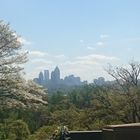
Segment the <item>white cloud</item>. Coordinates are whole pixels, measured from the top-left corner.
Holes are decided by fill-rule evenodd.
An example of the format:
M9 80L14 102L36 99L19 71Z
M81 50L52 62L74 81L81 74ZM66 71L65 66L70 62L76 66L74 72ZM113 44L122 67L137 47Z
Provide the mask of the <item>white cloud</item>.
M61 58L59 59L63 58L66 58L66 56L62 54L58 55L52 55L52 57L57 58Z
M101 65L103 63L108 63L109 60L109 62L112 61L118 61L119 59L115 57L111 56L107 56L98 54L90 54L92 55L81 56L77 57L74 59L70 61L70 60L65 62L66 65L74 65L72 66L76 65L74 66L84 65L88 65L90 66L93 65L91 66L96 65Z
M101 39L105 39L109 37L109 35L105 34L101 34L100 37Z
M80 43L84 43L84 40L80 40Z
M107 40L106 39L110 36L106 34L101 34L100 36L100 40L94 45L101 47L106 45L107 44Z
M85 60L92 61L90 60L96 61L100 61L113 60L119 60L119 59L113 56L108 56L97 54L92 54L90 55L77 57L77 59L81 60Z
M34 57L43 57L48 55L48 53L39 51L30 51L29 54L29 56Z
M53 62L51 61L46 60L42 59L34 59L30 61L32 62L31 63L42 65L53 64Z
M95 48L93 47L88 46L87 49L90 50L95 50Z
M100 41L95 44L98 46L104 46L106 44L104 42Z
M98 63L94 61L82 60L76 60L72 61L67 61L66 60L65 65L73 65L74 66L75 64L75 68L76 67L80 65L95 65L96 64L97 66Z
M18 41L23 45L31 45L33 43L29 41L22 37L18 37Z

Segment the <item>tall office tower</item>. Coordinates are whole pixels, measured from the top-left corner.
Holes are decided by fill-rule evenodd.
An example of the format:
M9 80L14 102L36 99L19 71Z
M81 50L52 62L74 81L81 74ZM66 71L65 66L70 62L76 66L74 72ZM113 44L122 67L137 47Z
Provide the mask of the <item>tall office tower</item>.
M49 70L44 70L44 81L49 81Z
M57 66L53 72L52 70L51 77L51 81L55 84L59 84L60 80L60 71L58 67Z
M54 73L55 71L56 81L60 81L60 71L58 67L56 67L54 71Z
M39 77L38 81L40 85L43 85L44 81L43 73L41 71L39 74Z

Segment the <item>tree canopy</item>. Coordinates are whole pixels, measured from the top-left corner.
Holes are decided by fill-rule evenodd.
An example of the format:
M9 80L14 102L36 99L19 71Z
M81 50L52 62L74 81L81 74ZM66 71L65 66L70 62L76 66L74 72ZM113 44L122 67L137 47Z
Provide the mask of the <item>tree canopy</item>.
M21 43L19 38L20 38L15 31L12 30L9 24L7 24L2 21L0 21L0 105L9 107L16 106L14 107L20 106L24 107L27 106L31 106L34 102L37 106L37 104L47 104L47 101L43 101L43 97L45 93L43 91L43 89L42 89L32 82L31 81L27 82L22 76L21 73L23 69L21 66L28 60L27 57L27 52L23 51L22 47L22 43Z

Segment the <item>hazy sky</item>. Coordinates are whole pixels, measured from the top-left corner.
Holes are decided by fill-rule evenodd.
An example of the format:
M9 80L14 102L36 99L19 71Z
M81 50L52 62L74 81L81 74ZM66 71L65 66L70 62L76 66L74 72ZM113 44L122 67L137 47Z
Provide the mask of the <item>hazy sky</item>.
M10 23L11 27L16 30L18 34L22 36L21 40L24 44L23 48L29 51L29 62L25 65L26 77L31 78L36 77L40 71L46 69L53 70L57 64L61 71L61 77L71 74L75 74L76 76L80 76L83 80L87 80L91 81L95 78L102 76L106 77L108 79L110 78L104 70L108 63L114 65L123 64L127 64L132 58L140 62L140 0L0 0L0 19Z

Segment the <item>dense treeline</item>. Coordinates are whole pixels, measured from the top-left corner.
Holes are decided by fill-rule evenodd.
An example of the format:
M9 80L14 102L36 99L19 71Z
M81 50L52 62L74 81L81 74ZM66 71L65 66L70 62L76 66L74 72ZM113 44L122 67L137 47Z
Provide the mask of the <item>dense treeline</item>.
M107 83L101 86L93 85L87 85L68 91L57 91L52 94L47 94L42 88L31 81L26 81L23 77L21 73L22 68L20 66L27 61L27 53L21 50L21 44L18 35L12 31L8 24L6 24L1 21L0 24L0 139L5 140L45 140L50 138L53 134L58 134L61 126L67 126L71 130L86 130L101 129L104 125L112 124L136 122L140 122L140 87L139 83L140 65L138 62L133 61L126 67L115 67L117 68L110 67L105 70L116 80L109 83Z
M43 138L50 137L55 131L59 126L67 126L71 130L87 130L100 129L104 126L110 124L115 124L135 122L133 119L133 114L134 110L129 98L121 89L120 91L116 90L116 91L108 86L100 86L100 87L93 85L89 85L76 89L68 93L59 92L59 91L48 97L48 106L43 106L37 109L9 109L0 109L0 120L1 126L3 123L5 128L6 124L9 130L9 125L12 125L13 122L19 121L23 126L23 122L26 127L27 128L22 130L29 135L30 133L30 139L33 140L37 138L42 140ZM139 88L131 89L131 93L135 96L134 94L139 94ZM130 99L133 100L137 100L137 106L140 105L137 96ZM139 121L137 117L137 122ZM138 110L137 113L140 113Z

